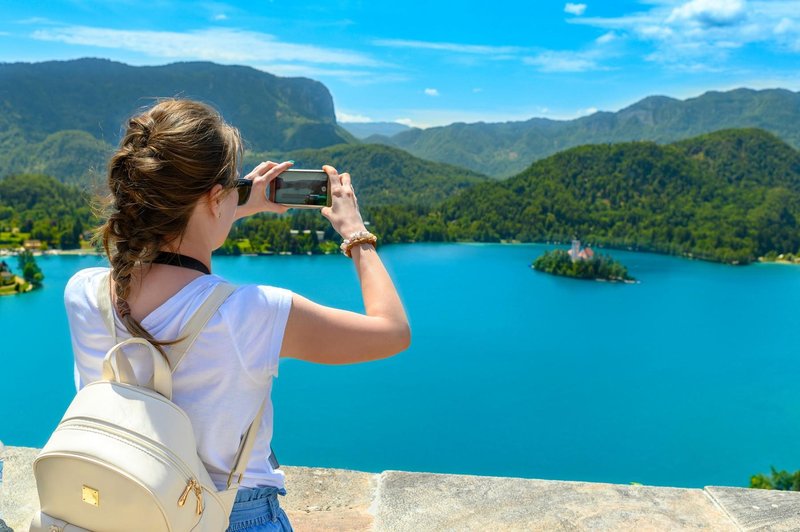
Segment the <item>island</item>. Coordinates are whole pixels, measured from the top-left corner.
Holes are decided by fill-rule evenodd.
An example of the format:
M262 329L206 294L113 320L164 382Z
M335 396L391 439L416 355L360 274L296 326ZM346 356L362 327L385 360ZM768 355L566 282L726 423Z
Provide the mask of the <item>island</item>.
M589 247L581 248L580 240L573 240L571 250L554 250L546 252L535 260L531 266L535 270L555 275L587 280L595 280L632 283L636 280L629 275L626 267L609 256L597 254Z
M15 275L8 264L4 260L0 260L0 295L13 295L30 291L41 286L44 276L33 255L28 249L18 254L19 269L24 273L22 277Z

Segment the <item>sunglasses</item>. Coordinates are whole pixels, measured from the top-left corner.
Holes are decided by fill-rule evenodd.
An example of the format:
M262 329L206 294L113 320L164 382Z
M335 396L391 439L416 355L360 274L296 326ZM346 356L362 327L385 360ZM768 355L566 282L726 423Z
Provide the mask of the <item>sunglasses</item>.
M241 206L245 204L249 199L252 188L252 180L240 178L238 178L234 185L238 194L238 201L237 206Z

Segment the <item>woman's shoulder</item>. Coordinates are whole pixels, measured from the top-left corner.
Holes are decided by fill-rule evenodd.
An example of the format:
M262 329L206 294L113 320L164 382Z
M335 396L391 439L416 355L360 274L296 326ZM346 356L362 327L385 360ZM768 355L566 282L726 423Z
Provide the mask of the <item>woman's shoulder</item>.
M235 289L228 298L223 306L227 309L233 309L248 312L253 310L266 308L277 309L291 305L292 292L287 289L268 285L250 284L243 284L239 285L235 285ZM223 279L218 277L213 282L215 284L219 282L228 282Z
M67 302L76 298L82 298L86 296L87 291L96 291L98 282L109 272L109 268L105 267L94 267L84 269L79 271L72 276L66 284L64 296Z

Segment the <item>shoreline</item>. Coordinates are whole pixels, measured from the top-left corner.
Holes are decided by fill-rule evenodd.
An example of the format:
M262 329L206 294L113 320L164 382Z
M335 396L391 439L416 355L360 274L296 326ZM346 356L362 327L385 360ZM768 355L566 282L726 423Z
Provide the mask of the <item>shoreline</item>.
M15 283L11 285L7 285L3 287L0 287L0 296L12 296L19 295L30 292L35 288L33 284L27 282L24 278L15 275ZM16 284L27 285L26 289L21 292L18 292L14 290L8 290L5 288L15 286Z
M698 260L704 262L733 266L747 266L759 264L776 264L792 266L800 266L800 257L793 260L781 259L769 260L762 256L747 264L723 262L696 257L691 254L673 254L665 253L655 250L647 250L597 245L598 249L669 256L692 261ZM454 244L474 246L490 246L494 245L509 246L542 245L568 246L568 243L551 241L545 242L525 242L513 240L502 240L498 242L457 241L447 242L394 242L381 245L380 247L399 245L428 244ZM72 249L68 250L54 249L50 249L42 251L33 251L34 256L62 255L69 256L105 256L105 252L101 250L89 249ZM300 253L296 254L285 251L278 252L258 253L243 253L239 255L212 255L218 257L233 256L262 257L314 255L329 255L333 253ZM0 249L0 257L18 255L18 250Z
M790 260L783 259L777 260L767 260L760 256L756 264L772 264L788 266L800 266L800 259Z

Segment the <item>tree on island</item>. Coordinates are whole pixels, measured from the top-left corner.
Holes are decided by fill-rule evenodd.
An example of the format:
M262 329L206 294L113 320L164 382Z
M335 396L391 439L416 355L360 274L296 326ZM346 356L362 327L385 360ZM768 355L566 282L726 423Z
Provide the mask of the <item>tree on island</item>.
M39 267L32 252L28 250L26 250L18 254L18 265L23 277L26 281L34 286L41 286L44 279L44 276Z
M779 471L772 466L770 476L761 473L751 476L750 483L750 488L792 491L800 491L800 470L793 473L783 470Z
M536 259L532 266L536 270L556 275L581 279L600 279L616 281L631 281L635 280L628 274L627 268L609 256L597 254L588 259L574 260L566 250L552 250L545 253Z

